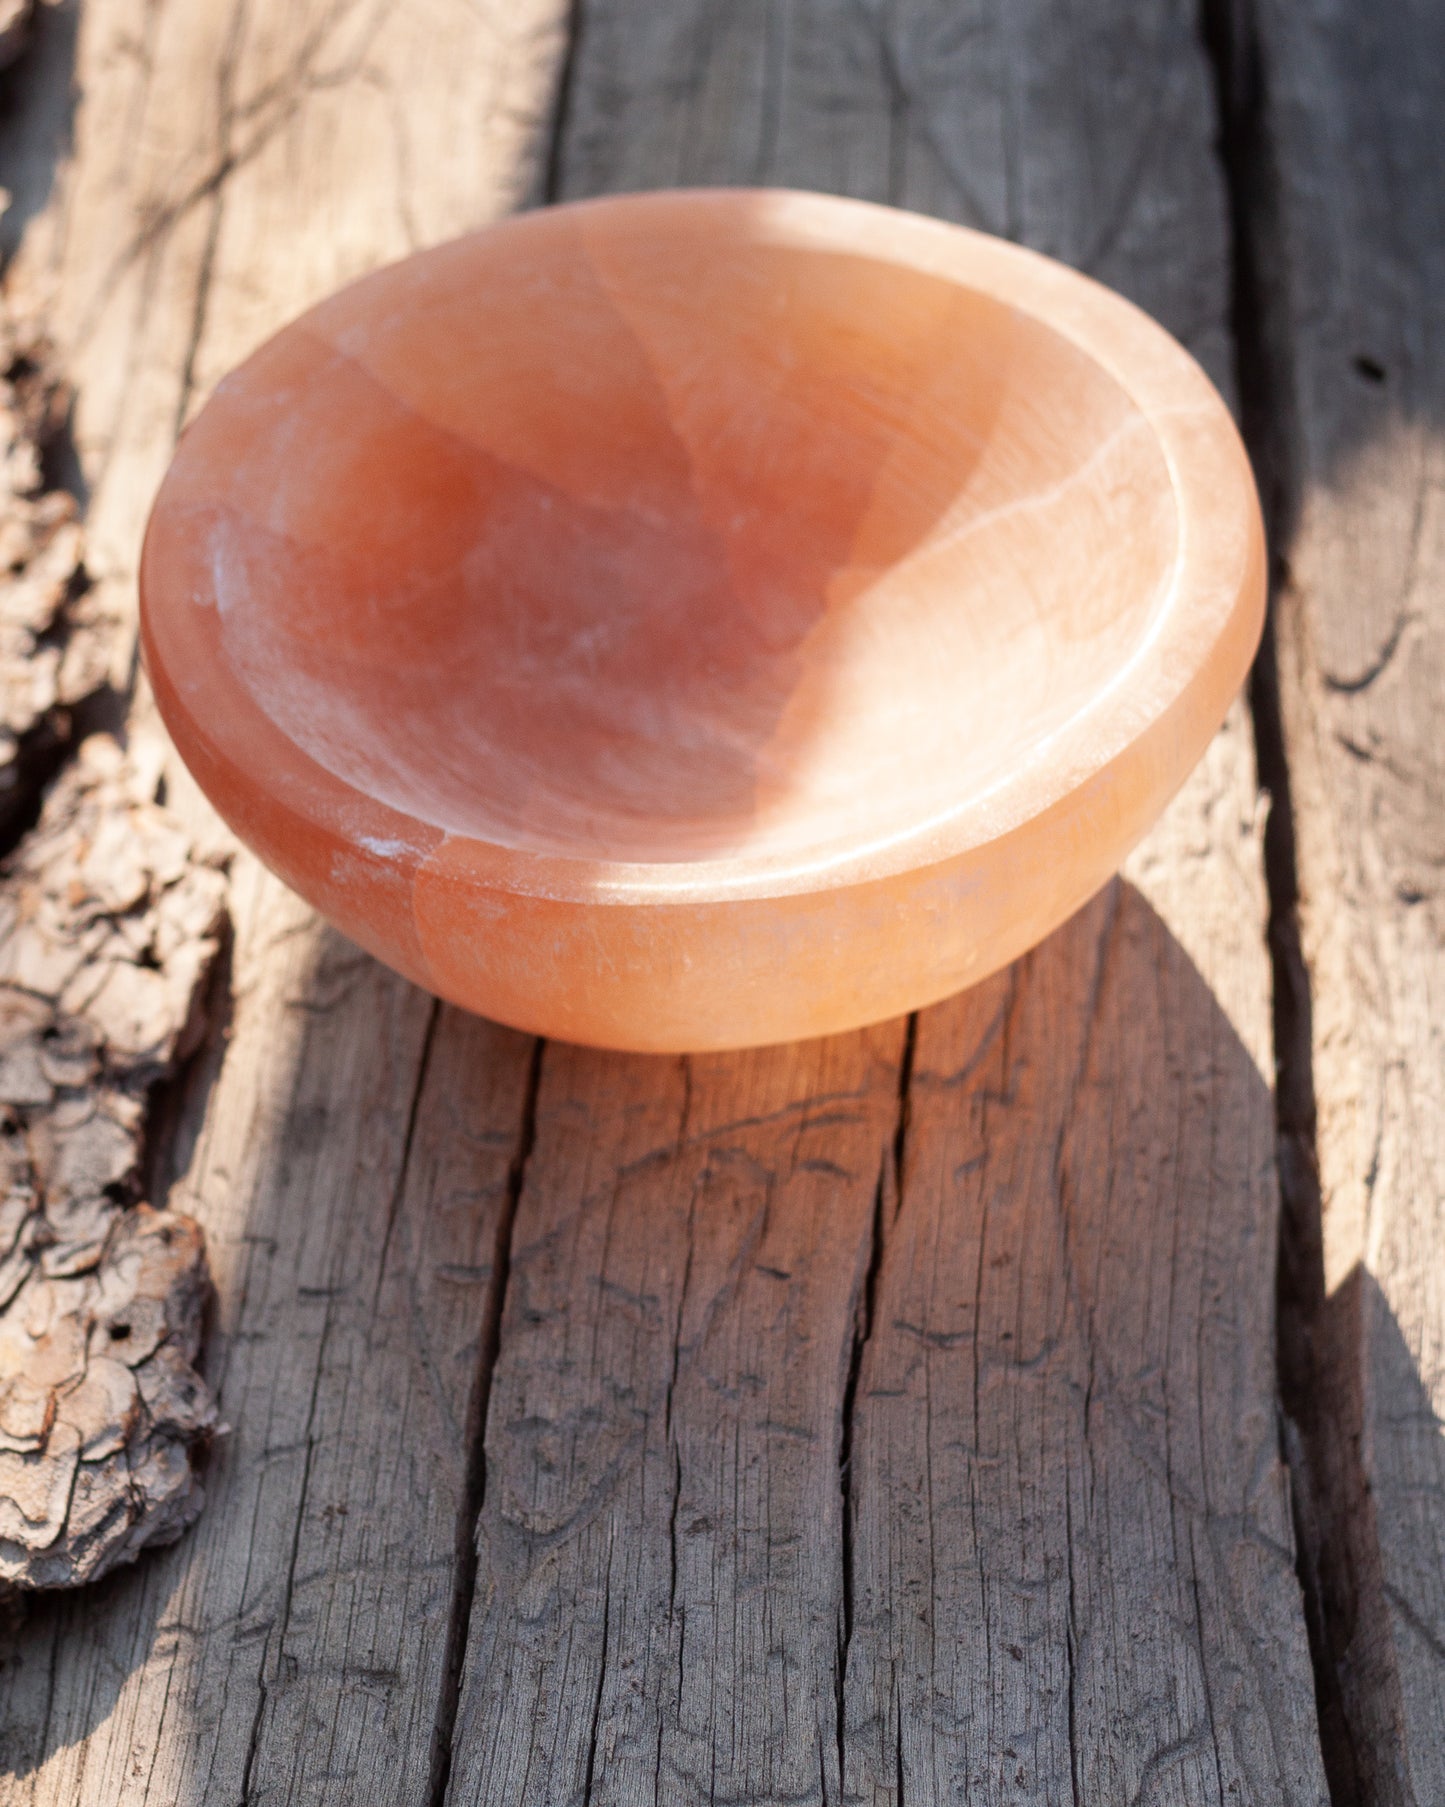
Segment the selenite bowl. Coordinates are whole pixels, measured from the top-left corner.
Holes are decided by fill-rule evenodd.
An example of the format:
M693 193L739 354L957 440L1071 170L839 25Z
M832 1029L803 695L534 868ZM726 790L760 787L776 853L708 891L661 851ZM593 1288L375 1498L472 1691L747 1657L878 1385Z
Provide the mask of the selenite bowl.
M533 212L377 271L303 315L228 377L184 437L151 516L140 572L145 658L165 722L202 789L260 857L349 936L425 988L505 1023L572 1041L658 1052L726 1048L838 1031L905 1012L977 981L1038 941L1106 882L1197 761L1244 677L1262 625L1266 561L1251 469L1224 404L1194 361L1148 317L1103 287L1035 253L926 218L816 194L709 191L637 195Z

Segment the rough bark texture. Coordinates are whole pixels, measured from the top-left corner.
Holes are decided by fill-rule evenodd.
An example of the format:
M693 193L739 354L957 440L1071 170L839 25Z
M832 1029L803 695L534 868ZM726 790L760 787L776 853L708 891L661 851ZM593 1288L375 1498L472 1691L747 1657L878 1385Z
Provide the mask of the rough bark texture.
M1417 1804L1445 1799L1445 975L1445 757L1438 719L1445 686L1445 350L1439 326L1445 252L1438 123L1445 110L1445 12L1427 3L1354 8L1326 0L1262 0L1259 19L1265 158L1245 192L1258 271L1261 399L1273 426L1262 442L1277 481L1282 570L1278 607L1283 718L1293 796L1303 939L1313 991L1313 1018L1295 1016L1302 1068L1293 1126L1307 1143L1317 1124L1318 1192L1305 1165L1289 1352L1305 1383L1291 1403L1302 1421L1308 1549L1320 1590L1320 1656L1339 1695L1342 1722L1329 1728L1332 1773L1340 1799ZM1311 1220L1323 1194L1323 1235Z
M71 738L73 709L100 690L108 674L108 635L96 614L83 565L83 537L74 496L46 481L45 454L62 433L69 396L50 361L50 350L36 330L19 322L0 304L0 849L8 848L34 815L44 781L56 768Z
M225 877L215 864L199 859L183 826L156 801L159 760L128 757L113 739L95 735L75 750L77 710L98 698L113 676L117 643L129 641L85 571L77 501L53 476L65 452L70 399L45 340L9 295L0 308L0 823L0 847L12 850L0 872L0 1591L74 1587L134 1558L145 1545L174 1540L204 1501L194 1465L216 1424L215 1405L195 1370L209 1285L201 1231L192 1220L139 1202L151 1093L193 1053L205 1028L203 1000L225 922ZM29 8L0 14L0 63L21 53ZM59 770L37 824L42 787Z
M156 773L138 773L112 739L96 736L55 784L38 825L0 870L0 1435L0 1584L28 1588L69 1586L94 1579L151 1543L170 1541L192 1521L204 1498L191 1464L215 1425L215 1407L194 1368L208 1283L200 1232L192 1220L137 1203L148 1091L193 1050L205 1023L200 1005L224 920L223 873L192 859L189 837L152 798Z

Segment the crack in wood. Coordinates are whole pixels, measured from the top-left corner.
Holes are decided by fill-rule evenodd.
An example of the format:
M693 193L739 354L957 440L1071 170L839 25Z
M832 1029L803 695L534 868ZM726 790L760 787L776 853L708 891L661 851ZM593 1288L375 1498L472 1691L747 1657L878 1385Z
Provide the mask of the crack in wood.
M313 1376L304 1437L304 1455L294 1528L286 1571L282 1607L272 1628L276 1631L274 1666L270 1661L273 1640L268 1636L262 1641L257 1690L257 1701L241 1778L241 1807L252 1807L252 1775L271 1691L271 1674L281 1675L286 1661L285 1642L291 1619L297 1562L306 1515L310 1477L316 1448L315 1419L333 1317L329 1308L324 1319Z
M1201 0L1200 35L1213 74L1222 163L1230 214L1231 326L1241 429L1256 472L1272 557L1269 612L1249 688L1259 784L1270 800L1264 839L1268 944L1272 968L1277 1154L1281 1207L1276 1296L1278 1385L1282 1414L1281 1453L1291 1476L1298 1579L1305 1606L1326 1779L1334 1807L1357 1807L1363 1800L1360 1756L1336 1661L1348 1638L1352 1564L1344 1522L1350 1501L1323 1497L1322 1483L1339 1462L1343 1439L1325 1460L1318 1330L1325 1303L1322 1203L1317 1153L1311 982L1302 946L1294 805L1280 685L1277 616L1288 572L1284 557L1300 512L1293 363L1289 344L1288 271L1279 269L1280 229L1267 77L1253 0ZM1387 664L1405 624L1403 616L1379 664ZM1361 1471L1350 1490L1358 1498L1366 1491Z
M467 1412L466 1463L458 1513L450 1613L433 1737L427 1807L443 1807L450 1778L463 1669L477 1588L478 1566L477 1533L486 1496L485 1440L492 1379L500 1347L502 1318L510 1275L511 1247L514 1224L536 1138L537 1114L545 1041L538 1039L533 1046L515 1152L509 1169L505 1201L498 1218L493 1259L493 1280L481 1329L477 1364Z
M568 0L563 48L557 74L552 112L546 132L546 147L542 165L541 198L548 205L564 198L564 159L581 42L585 27L586 11L584 0Z
M611 1601L612 1544L609 1538L608 1553L603 1586L603 1612L600 1654L596 1685L592 1704L583 1792L583 1807L589 1807L593 1798L595 1770L602 1709L607 1672L608 1647L610 1633Z
M838 1786L843 1799L846 1753L845 1695L848 1661L854 1626L854 1505L850 1488L856 1395L864 1352L872 1333L877 1279L883 1256L885 1195L890 1184L886 1165L878 1175L871 1225L869 1253L855 1308L854 1329L841 1407L838 1464L840 1502L840 1563L841 1579L839 1639L834 1676ZM900 1085L899 1128L901 1134L906 1097L906 1080ZM896 1145L890 1153L896 1170L898 1157Z
M387 1258L406 1187L420 1108L434 1049L438 1024L443 1006L440 999L432 998L417 1067L417 1072L404 1133L400 1158L377 1263L371 1311L375 1314L387 1268Z
M1360 673L1347 677L1324 672L1321 679L1327 689L1340 695L1357 695L1369 689L1387 670L1396 656L1407 628L1421 619L1420 612L1406 608L1401 611L1377 654ZM1419 522L1423 511L1423 502L1417 505L1414 534L1417 540L1420 530ZM1415 555L1412 547L1412 567Z
M908 1018L899 1064L895 1128L875 1190L868 1257L855 1307L854 1330L841 1405L838 1456L840 1503L840 1626L834 1673L835 1720L839 1800L846 1799L846 1679L854 1626L854 1501L852 1495L852 1463L857 1391L865 1352L873 1331L878 1283L885 1251L887 1233L902 1204L911 1083L917 1038L917 1012ZM899 1752L901 1804L901 1744ZM892 1211L886 1213L891 1193Z
M195 285L194 304L185 353L182 361L173 431L177 439L185 425L195 391L196 363L205 328L221 229L226 177L235 164L233 130L236 119L234 87L248 10L248 0L239 0L232 16L231 28L217 71L218 129L220 152L213 182L209 188L210 216Z

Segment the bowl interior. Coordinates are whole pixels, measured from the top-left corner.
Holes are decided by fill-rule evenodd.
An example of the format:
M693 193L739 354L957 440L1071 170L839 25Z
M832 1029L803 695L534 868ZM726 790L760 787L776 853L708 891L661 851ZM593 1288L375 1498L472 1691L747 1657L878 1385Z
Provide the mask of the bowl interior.
M1164 456L1149 423L1117 382L1054 330L979 291L866 252L819 247L727 212L543 212L380 273L312 312L231 377L195 429L227 469L225 506L198 495L226 657L266 716L333 775L437 828L519 849L631 862L817 858L913 834L1047 753L1051 737L1098 698L1145 639L1167 596L1179 529Z

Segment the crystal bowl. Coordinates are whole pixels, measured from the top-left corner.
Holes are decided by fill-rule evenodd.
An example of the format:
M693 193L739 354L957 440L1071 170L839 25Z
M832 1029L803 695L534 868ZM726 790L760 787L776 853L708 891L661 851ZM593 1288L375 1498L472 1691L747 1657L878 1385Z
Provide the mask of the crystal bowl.
M1188 353L1132 304L1060 264L996 239L918 216L836 198L768 190L631 195L530 213L379 270L310 310L225 379L183 438L152 512L141 565L143 646L156 698L183 759L239 837L346 934L422 986L478 1012L551 1037L639 1051L703 1050L797 1039L892 1017L977 981L1038 941L1108 880L1198 759L1244 677L1262 626L1266 560L1250 466L1223 401Z

